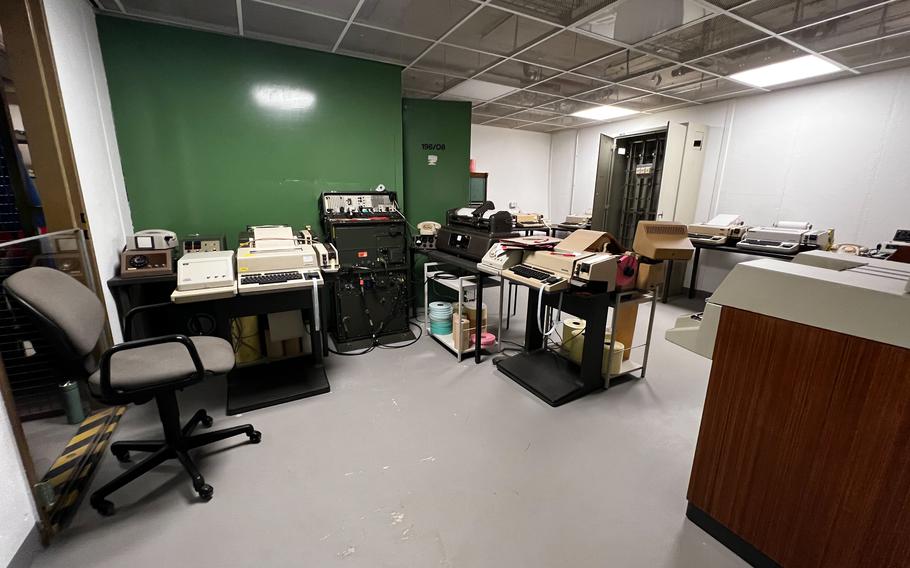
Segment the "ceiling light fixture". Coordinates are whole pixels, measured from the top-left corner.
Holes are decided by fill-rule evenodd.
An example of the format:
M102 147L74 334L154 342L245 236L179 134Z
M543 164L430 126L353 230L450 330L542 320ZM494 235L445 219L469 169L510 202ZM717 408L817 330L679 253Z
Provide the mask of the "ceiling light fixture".
M621 107L610 105L604 105L573 113L572 116L596 120L606 120L630 115L639 113L638 111Z
M833 73L840 71L839 67L819 57L812 55L808 55L740 72L730 75L729 78L757 87L765 87L783 84Z
M475 79L469 79L462 82L442 93L439 98L450 98L488 101L502 96L516 90L515 87L508 86Z

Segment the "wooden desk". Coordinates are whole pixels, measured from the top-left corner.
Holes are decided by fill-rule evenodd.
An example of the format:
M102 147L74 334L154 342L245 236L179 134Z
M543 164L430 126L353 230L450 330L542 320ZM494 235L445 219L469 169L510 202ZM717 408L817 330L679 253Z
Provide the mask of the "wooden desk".
M869 567L910 567L910 349L891 345L725 306L721 313L710 378L688 492L687 517L754 566L800 568Z

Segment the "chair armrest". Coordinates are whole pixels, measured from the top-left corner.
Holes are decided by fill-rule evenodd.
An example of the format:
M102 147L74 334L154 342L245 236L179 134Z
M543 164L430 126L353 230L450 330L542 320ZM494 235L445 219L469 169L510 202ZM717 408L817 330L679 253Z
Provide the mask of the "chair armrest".
M107 398L117 396L111 386L110 365L112 356L118 352L161 344L170 343L181 343L187 350L193 362L197 378L203 378L205 370L196 348L192 341L186 335L175 334L131 341L121 343L107 350L102 356L100 364L100 383L102 395Z
M129 310L124 317L123 328L123 334L126 341L131 341L133 329L132 328L133 321L136 315L154 309L158 309L172 306L172 302L162 302L164 303L146 304L135 307Z

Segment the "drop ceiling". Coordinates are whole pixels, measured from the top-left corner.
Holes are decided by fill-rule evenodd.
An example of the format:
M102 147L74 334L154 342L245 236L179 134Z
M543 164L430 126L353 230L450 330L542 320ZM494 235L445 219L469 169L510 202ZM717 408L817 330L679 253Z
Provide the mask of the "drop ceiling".
M645 113L700 104L767 91L728 78L737 72L806 55L820 56L841 69L818 80L846 77L910 64L910 0L481 0L93 0L99 12L322 50L402 66L402 93L405 97L471 101L472 123L544 133L602 123L570 115L599 105L613 104Z

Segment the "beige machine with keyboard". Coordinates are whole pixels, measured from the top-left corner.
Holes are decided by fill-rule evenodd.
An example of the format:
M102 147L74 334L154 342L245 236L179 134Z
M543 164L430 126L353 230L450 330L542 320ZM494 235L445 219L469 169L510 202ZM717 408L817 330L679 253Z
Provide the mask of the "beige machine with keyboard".
M283 226L270 226L266 227L252 227L252 236L248 246L238 248L237 254L238 294L251 294L300 288L307 288L324 284L319 266L319 256L311 244L303 244L295 237L291 228Z
M615 289L619 255L602 252L590 252L602 250L610 240L608 233L579 229L558 244L552 251L536 250L525 253L522 263L502 271L503 277L538 289L545 292L554 292L566 289L571 285L583 287L592 284L602 284L609 292Z

